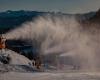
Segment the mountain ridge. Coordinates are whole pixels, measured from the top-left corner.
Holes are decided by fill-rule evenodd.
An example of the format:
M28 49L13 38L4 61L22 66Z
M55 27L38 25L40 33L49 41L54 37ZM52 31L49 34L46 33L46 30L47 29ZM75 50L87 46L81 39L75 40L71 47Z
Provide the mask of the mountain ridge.
M9 31L9 30L17 27L18 26L19 26L25 22L34 20L36 18L39 16L51 15L52 16L62 16L60 17L65 16L70 16L68 17L73 16L75 16L78 20L83 21L88 21L93 22L100 21L100 9L96 12L92 12L81 14L70 14L59 12L47 12L33 11L23 11L25 10L13 11L9 10L4 12L0 12L0 32L3 33Z

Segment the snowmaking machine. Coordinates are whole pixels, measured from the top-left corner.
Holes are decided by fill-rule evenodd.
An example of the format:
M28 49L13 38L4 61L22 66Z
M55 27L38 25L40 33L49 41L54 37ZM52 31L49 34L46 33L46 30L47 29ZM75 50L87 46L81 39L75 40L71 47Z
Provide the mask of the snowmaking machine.
M0 53L6 53L6 50L5 49L7 48L7 49L10 49L20 54L25 56L26 57L33 61L34 60L35 61L35 64L33 64L33 62L32 62L33 66L35 66L39 70L41 68L41 60L37 52L34 50L34 53L31 45L27 44L26 42L23 41L20 41L20 40L7 40L3 34L0 34ZM28 52L26 50L32 50L32 51ZM36 54L34 55L34 54ZM26 52L27 52L27 53ZM36 55L36 56L35 56ZM37 57L38 56L38 57Z
M4 37L1 33L0 38L0 48L1 50L6 48L5 41L6 41L6 37L5 39Z
M9 55L6 55L5 51L6 47L6 43L4 42L6 42L6 38L4 38L4 37L1 33L0 35L0 52L1 50L0 55L0 61L4 64L9 64L10 60L11 59Z

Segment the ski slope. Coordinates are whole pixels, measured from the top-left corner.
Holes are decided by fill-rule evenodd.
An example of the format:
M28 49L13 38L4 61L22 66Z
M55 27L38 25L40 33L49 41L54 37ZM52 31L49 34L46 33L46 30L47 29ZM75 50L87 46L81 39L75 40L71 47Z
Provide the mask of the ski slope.
M42 72L34 73L25 73L11 72L7 72L9 73L0 74L0 80L100 80L100 73L90 72L91 73L86 72L88 73L77 73L79 72L71 73L57 73L53 72L55 73L51 72L52 73L46 72L44 72L40 73Z
M44 70L44 72L40 72L36 70L30 65L29 64L31 61L25 57L19 54L17 54L17 53L10 50L6 50L4 54L4 55L8 55L9 54L12 59L11 60L10 64L2 64L2 62L0 62L0 80L100 80L100 73L98 72L89 72L73 71L66 71L68 72L62 71L58 71L54 70L56 71L51 70L50 72L50 70L48 71ZM1 52L0 55L2 55Z

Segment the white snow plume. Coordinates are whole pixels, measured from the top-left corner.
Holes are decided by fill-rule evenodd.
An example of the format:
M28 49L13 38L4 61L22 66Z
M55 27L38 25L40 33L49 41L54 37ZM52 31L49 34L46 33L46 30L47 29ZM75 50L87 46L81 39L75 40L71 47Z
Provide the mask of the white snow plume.
M9 39L25 39L34 40L34 39L40 42L42 41L41 48L41 49L48 48L55 46L53 45L58 45L64 43L68 41L68 43L72 41L69 40L72 40L78 37L80 35L76 33L79 33L79 27L78 29L79 25L77 21L76 21L74 17L70 17L70 18L65 16L61 17L55 16L57 17L53 16L55 17L48 16L44 16L46 17L40 17L33 22L28 22L24 24L20 27L14 30L10 31L6 34L5 35L6 38ZM74 37L73 35L74 33ZM46 50L48 49L44 49Z
M84 30L83 28L74 17L62 16L54 16L46 15L48 16L43 16L38 18L34 21L28 22L24 24L20 27L16 29L11 31L6 34L5 35L7 39L27 39L33 42L31 43L34 44L34 41L35 39L38 44L39 42L39 46L40 54L47 56L46 55L53 55L55 54L60 56L58 57L62 57L58 59L63 59L63 54L65 58L66 56L66 60L65 62L72 65L78 66L82 69L92 70L97 69L98 65L100 64L99 62L99 58L97 58L97 53L100 52L99 48L100 48L99 44L100 38L98 35L98 33L94 32L97 33L93 35L92 33L92 29L90 30ZM68 60L67 62L67 57L70 57L71 60ZM98 40L96 39L97 37L98 39ZM48 59L50 59L49 57Z

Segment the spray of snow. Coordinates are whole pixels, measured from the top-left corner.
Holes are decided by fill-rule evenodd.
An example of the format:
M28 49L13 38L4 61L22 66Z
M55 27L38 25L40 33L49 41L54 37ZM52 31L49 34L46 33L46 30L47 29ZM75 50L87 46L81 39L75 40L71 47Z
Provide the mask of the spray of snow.
M98 41L100 41L100 37L96 34L99 34L97 33L94 35L90 34L92 33L87 31L89 30L84 30L83 28L74 17L62 16L54 16L46 15L48 16L43 16L39 17L34 21L29 22L25 23L18 28L14 30L8 32L5 36L8 39L25 39L30 40L34 45L34 39L39 45L39 50L41 55L59 55L60 58L58 59L62 59L65 57L66 57L66 61L65 58L64 61L67 62L67 57L71 57L72 60L69 60L69 63L77 65L81 67L81 69L93 70L97 68L99 60L97 57L96 53L99 52L100 52L99 49L100 47L98 42L96 42L96 37L98 37Z

